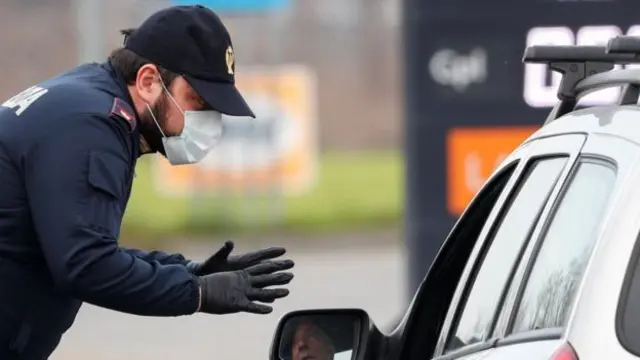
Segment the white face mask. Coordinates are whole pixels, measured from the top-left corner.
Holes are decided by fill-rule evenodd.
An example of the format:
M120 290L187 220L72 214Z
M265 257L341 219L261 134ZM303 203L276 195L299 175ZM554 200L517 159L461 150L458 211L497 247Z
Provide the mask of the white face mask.
M178 165L193 164L202 160L217 144L222 134L222 114L216 111L183 111L166 88L162 82L164 89L172 101L184 116L184 129L180 135L166 137L149 105L147 105L153 119L163 136L162 141L168 161L173 165Z

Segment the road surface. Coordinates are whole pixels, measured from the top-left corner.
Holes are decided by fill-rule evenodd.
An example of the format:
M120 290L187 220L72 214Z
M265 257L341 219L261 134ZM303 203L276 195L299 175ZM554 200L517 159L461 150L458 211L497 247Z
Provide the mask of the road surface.
M377 244L373 246L360 243L352 244L346 241L339 246L340 241L302 248L289 245L289 256L296 261L295 278L290 287L292 295L276 303L274 312L268 316L246 314L219 316L201 314L176 318L146 318L119 313L87 305L83 306L74 325L65 336L50 360L72 360L81 359L104 360L185 359L202 360L267 359L272 335L279 318L289 310L319 307L359 307L367 310L377 324L382 327L387 327L404 312L406 304L404 250L396 244ZM191 250L187 254L211 252L207 249ZM239 251L247 250L239 247Z

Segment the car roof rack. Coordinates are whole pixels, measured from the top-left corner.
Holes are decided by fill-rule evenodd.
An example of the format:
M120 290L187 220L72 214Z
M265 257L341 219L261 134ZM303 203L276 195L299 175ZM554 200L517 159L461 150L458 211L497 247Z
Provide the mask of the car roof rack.
M609 54L632 54L636 56L640 54L640 37L624 35L625 36L618 36L613 38L608 41L606 49Z
M611 71L616 64L625 64L640 63L640 37L624 36L631 39L612 38L607 46L545 46L537 45L526 48L523 58L523 63L538 63L547 64L551 70L562 73L562 79L557 94L559 101L552 109L544 124L548 123L574 110L580 97L594 91L613 86L625 86L618 104L623 105L636 104L640 96L640 70L630 69Z

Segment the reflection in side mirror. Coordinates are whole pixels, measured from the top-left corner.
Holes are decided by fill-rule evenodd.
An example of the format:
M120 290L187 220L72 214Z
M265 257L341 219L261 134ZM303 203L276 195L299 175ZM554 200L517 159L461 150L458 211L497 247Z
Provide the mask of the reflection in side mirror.
M329 360L336 360L336 355L344 359L350 360L353 349L357 348L358 336L360 329L359 319L351 314L319 314L317 315L304 315L292 317L284 325L278 353L281 360L301 360L306 359Z
M317 310L295 311L284 316L278 325L272 346L271 360L354 360L358 358L359 352L363 352L371 326L368 315L362 310L338 309L334 310Z

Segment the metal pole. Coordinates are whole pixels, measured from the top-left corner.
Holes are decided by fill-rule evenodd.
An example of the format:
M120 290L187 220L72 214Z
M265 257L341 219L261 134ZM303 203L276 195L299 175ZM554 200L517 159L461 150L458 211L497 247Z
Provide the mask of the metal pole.
M105 45L103 22L102 0L74 0L73 4L76 16L78 59L79 63L84 63L98 61L104 57Z
M258 201L259 196L256 194L259 190L254 189L252 174L246 170L251 167L255 154L251 153L253 151L251 145L247 144L246 139L239 144L242 146L239 155L243 157L244 163L241 170L243 185L238 194L238 204L240 216L242 216L242 226L251 227L255 226ZM253 65L259 62L260 55L257 51L260 41L259 36L252 36L252 34L259 34L262 30L259 18L252 14L242 18L244 27L248 31L242 32L243 38L243 48L245 52L243 56L248 60L247 62ZM250 129L245 129L245 136L252 137L255 127L255 123L251 122ZM257 116L261 116L258 112ZM249 161L245 161L248 157Z
M439 225L434 224L433 214L437 203L430 188L434 178L442 177L442 169L434 168L430 158L440 155L430 153L430 128L433 121L422 102L429 95L425 93L424 76L417 76L424 68L424 59L420 58L422 42L421 32L424 28L424 19L419 12L426 7L419 3L424 0L403 0L404 12L402 39L403 43L405 119L405 161L406 165L405 204L405 222L406 244L408 256L408 294L410 300L431 265L442 242Z
M275 70L284 63L284 45L288 22L286 22L289 9L272 12L268 17L269 21L270 34L271 42L269 48L268 61ZM270 198L270 205L268 205L267 214L269 225L275 226L282 220L284 211L284 188L284 179L281 166L276 163L274 171L277 179L270 186L269 192ZM283 127L278 124L287 119L273 119L272 128L270 139L271 151L276 152L280 135L276 133ZM271 90L276 94L280 93L280 84L275 84L275 89Z
M403 0L403 69L405 121L405 131L404 135L406 172L405 197L405 228L408 259L409 285L407 289L410 299L417 289L433 262L455 219L446 212L446 153L445 133L448 126L445 112L429 100L432 91L438 90L424 74L425 58L430 53L424 49L429 46L429 37L439 30L446 30L440 21L436 27L426 15L436 2L427 0Z

